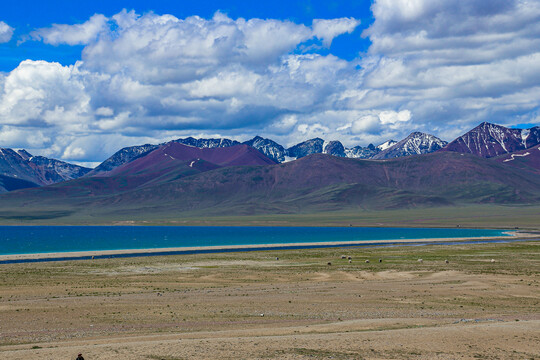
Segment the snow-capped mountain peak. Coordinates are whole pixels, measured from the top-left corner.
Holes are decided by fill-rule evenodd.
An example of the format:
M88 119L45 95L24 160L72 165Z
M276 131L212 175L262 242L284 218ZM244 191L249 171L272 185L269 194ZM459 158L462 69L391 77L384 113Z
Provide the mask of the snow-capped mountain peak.
M488 158L523 150L531 147L540 144L540 127L535 127L528 129L513 129L491 123L483 122L483 123L451 142L444 150L465 153L469 153Z
M447 142L444 141L432 135L419 132L413 132L404 139L389 147L374 156L373 159L384 159L429 153L436 151L446 146Z

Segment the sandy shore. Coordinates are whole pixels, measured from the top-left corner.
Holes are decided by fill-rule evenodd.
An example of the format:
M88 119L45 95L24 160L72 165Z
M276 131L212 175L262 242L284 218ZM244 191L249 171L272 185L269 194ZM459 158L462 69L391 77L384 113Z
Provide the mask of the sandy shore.
M496 241L528 239L538 238L539 234L535 233L531 233L508 231L513 237L476 237L468 238L464 237L458 238L435 238L413 239L384 240L362 241L358 242L344 241L301 243L265 244L218 246L180 247L165 248L135 249L92 251L66 252L25 254L4 255L0 255L0 262L12 261L50 259L67 260L88 259L94 257L109 257L131 255L129 256L168 255L175 255L199 253L222 252L249 250L267 250L290 249L334 247L350 247L376 245L401 245L420 243L446 243L479 241Z

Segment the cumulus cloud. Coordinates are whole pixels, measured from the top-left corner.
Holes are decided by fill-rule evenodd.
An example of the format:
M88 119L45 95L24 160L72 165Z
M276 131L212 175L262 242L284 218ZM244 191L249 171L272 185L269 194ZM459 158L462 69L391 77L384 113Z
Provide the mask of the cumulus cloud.
M332 42L335 37L345 33L352 33L355 29L360 23L360 21L356 19L352 18L340 18L338 19L332 19L328 20L322 19L317 19L313 20L313 32L316 37L323 40L323 44L328 47L330 46Z
M63 66L58 63L26 60L6 76L3 82L3 89L0 104L0 120L2 124L21 125L43 124L43 126L52 126L57 125L70 127L76 124L87 126L85 115L88 110L90 98L85 89L83 76L77 66Z
M13 35L14 29L4 22L0 20L0 43L6 43L10 41Z
M314 27L273 19L232 19L218 11L211 20L194 16L182 19L169 15L146 14L141 16L124 10L110 18L96 14L85 23L73 25L56 25L32 32L33 38L49 44L85 44L81 61L69 66L41 61L25 61L8 74L0 75L0 121L5 124L33 129L43 129L52 143L42 153L82 162L103 159L110 148L94 149L97 136L118 146L117 134L136 144L136 139L161 139L198 134L220 134L243 138L249 135L238 135L238 129L265 130L285 136L286 132L295 131L298 120L294 113L306 113L323 102L341 86L335 79L352 68L348 63L332 55L302 54L293 55L292 51L305 41L318 37L326 41L351 30L355 22L353 18L329 20ZM325 126L308 125L309 129L305 134L323 131Z
M47 44L56 45L64 44L73 45L84 45L88 44L97 38L102 33L108 29L107 23L108 19L104 15L96 14L87 21L81 24L70 25L60 24L54 24L52 27L39 29L31 33L31 37L37 40L41 40Z
M115 74L121 72L136 80L151 83L175 82L180 83L201 79L221 68L234 65L239 65L251 67L264 66L275 62L284 54L292 50L299 44L313 37L312 30L304 26L287 21L254 19L246 20L241 18L234 20L219 12L211 19L204 19L197 16L180 19L170 15L158 15L151 13L139 16L133 12L128 13L124 11L113 18L118 26L113 32L113 36L103 37L87 46L82 55L87 67L93 70Z
M69 66L41 61L25 61L8 74L0 74L0 122L12 139L23 139L21 134L40 133L48 141L33 141L31 145L43 154L81 161L101 161L122 146L162 141L185 136L225 136L241 140L259 134L288 145L317 136L330 140L341 140L348 146L376 144L392 138L398 140L414 130L429 132L449 140L483 121L491 121L506 125L538 122L540 89L540 1L498 0L487 2L480 0L375 0L372 5L374 20L362 33L371 43L368 52L349 62L330 53L303 52L312 42L328 47L337 36L355 31L361 24L354 18L314 20L311 26L275 19L233 19L219 12L209 19L193 16L181 19L174 16L123 11L111 17L96 14L85 23L73 25L57 25L35 31L33 37L50 44L84 44L81 61ZM7 142L6 135L0 141Z

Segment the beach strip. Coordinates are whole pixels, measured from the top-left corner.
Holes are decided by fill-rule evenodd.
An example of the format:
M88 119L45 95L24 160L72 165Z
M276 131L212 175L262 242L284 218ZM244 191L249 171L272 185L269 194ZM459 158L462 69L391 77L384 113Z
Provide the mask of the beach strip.
M531 240L540 240L539 233L509 232L512 237L482 237L460 238L435 238L413 239L385 240L361 241L340 241L301 243L264 244L242 245L210 246L137 249L105 250L79 251L69 252L43 253L0 255L0 264L32 262L57 261L83 260L119 257L138 257L149 256L182 255L202 253L210 253L252 251L305 249L316 248L372 246L383 245L389 246L408 245L435 244L501 242Z

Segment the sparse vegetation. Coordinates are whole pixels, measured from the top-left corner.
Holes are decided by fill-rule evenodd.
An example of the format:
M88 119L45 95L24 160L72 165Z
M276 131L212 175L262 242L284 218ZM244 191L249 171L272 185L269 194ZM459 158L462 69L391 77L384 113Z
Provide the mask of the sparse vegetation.
M165 359L202 358L218 351L223 359L244 358L381 358L407 359L416 357L441 358L459 349L440 344L429 347L417 341L418 336L424 336L437 344L438 338L456 337L474 346L474 353L505 358L527 358L539 348L532 327L536 326L540 280L540 242L530 241L506 244L445 245L294 250L137 258L120 258L85 261L0 265L0 334L0 358L23 359L29 343L42 354L58 354L66 340L91 344L117 342L119 346L97 347L92 359L105 359L118 353L107 352L109 348L130 359ZM518 336L519 346L525 350L513 355L514 346L481 336L494 332L508 339ZM465 339L459 338L462 328L472 326L491 329ZM395 334L407 338L410 345L401 346L390 340ZM131 341L132 335L147 340Z

